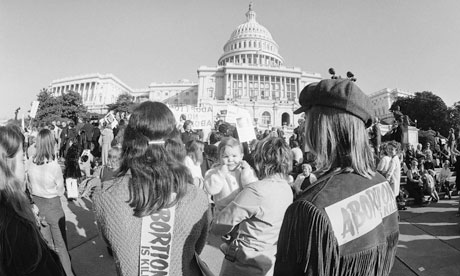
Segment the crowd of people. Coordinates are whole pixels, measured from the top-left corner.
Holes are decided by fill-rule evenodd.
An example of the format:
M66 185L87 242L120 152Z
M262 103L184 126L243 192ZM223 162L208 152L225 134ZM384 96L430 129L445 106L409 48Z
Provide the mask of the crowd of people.
M116 126L110 121L52 122L27 132L11 125L0 128L0 275L75 275L68 252L64 214L60 199L64 194L71 204L80 197L91 198L100 233L114 259L118 275L143 275L147 273L162 275L213 275L199 256L211 235L223 240L219 248L225 255L219 275L389 275L395 256L399 234L398 208L403 210L400 180L402 175L407 175L406 189L418 204L425 204L424 193L436 201L442 188L451 196L450 167L460 152L453 131L446 144L415 149L404 143L393 141L381 143L376 135L368 135L375 127L370 100L352 80L339 78L306 85L299 97L300 108L295 114L304 114L293 134L288 139L281 128L255 132L257 139L250 142L240 142L235 126L219 120L208 137L193 129L192 122L185 119L178 125L172 111L161 102L145 102L139 105L125 118L119 118Z

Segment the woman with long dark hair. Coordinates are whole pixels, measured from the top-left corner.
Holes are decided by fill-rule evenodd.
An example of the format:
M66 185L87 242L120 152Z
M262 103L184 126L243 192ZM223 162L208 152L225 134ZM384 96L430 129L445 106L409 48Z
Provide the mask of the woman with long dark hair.
M38 133L36 145L37 150L35 155L27 162L27 175L29 180L30 192L35 203L38 207L41 215L43 215L50 228L51 235L47 238L47 243L56 250L63 266L68 276L73 275L67 244L66 227L66 222L65 215L60 198L64 193L64 180L61 168L57 161L54 150L55 140L51 131L47 129L43 129Z
M389 275L395 257L399 235L398 222L398 212L392 189L387 180L380 174L375 172L374 155L368 141L368 134L366 130L372 123L371 101L354 82L347 79L328 79L309 85L302 90L299 99L301 107L296 113L305 112L305 137L306 147L317 156L317 164L318 180L307 188L303 193L286 211L280 232L275 269L275 275L309 275L313 276L348 275Z
M0 275L46 275L57 276L66 275L55 252L50 249L41 235L34 215L31 209L30 201L24 192L25 188L24 179L25 178L23 145L24 137L18 128L11 126L0 127Z
M190 173L183 163L185 151L173 114L166 105L158 102L143 102L133 112L125 131L122 148L123 154L119 177L102 184L102 190L96 192L94 199L96 218L103 236L113 251L118 274L128 276L140 275L145 270L163 272L169 271L169 275L200 275L199 267L194 259L195 253L199 254L205 245L209 223L208 200L204 191L194 186ZM145 238L147 236L148 246L144 246ZM162 233L151 234L157 231Z

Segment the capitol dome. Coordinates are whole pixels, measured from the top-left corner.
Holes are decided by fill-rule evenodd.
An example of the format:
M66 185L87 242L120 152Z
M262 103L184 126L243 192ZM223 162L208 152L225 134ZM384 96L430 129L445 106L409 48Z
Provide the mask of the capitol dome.
M231 34L230 38L224 46L224 53L220 58L218 62L219 65L226 65L227 63L242 64L265 66L278 66L282 65L284 61L278 52L278 44L273 39L269 31L263 26L256 21L256 13L252 9L252 5L249 5L249 11L246 13L247 21L236 28Z

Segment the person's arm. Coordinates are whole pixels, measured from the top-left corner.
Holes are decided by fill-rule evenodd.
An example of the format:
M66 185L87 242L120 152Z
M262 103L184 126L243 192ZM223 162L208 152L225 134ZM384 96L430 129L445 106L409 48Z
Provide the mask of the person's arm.
M326 215L324 214L311 203L303 200L299 200L290 205L286 211L280 231L277 248L277 253L274 271L274 276L290 275L295 276L324 276L335 275L332 271L339 266L340 259L339 250L333 230Z
M388 171L387 171L385 175L384 175L388 182L389 180L389 183L396 169L397 165L396 163L400 161L399 160L395 160L395 158L393 157L390 162Z
M203 226L201 232L201 234L197 241L195 245L195 250L198 255L201 254L202 251L206 244L208 234L210 225L212 220L212 215L210 210L209 207L203 215L200 222Z
M61 196L63 195L65 190L64 185L64 181L63 174L61 168L57 162L56 161L55 172L55 176L54 176L56 187L57 192L59 196Z
M236 226L241 222L246 219L250 218L257 214L260 210L260 195L256 189L252 186L248 186L239 193L234 200L223 209L218 215L212 228L212 232L217 235L224 235L230 232Z
M208 194L213 195L220 193L224 185L226 185L226 180L224 175L221 171L221 166L214 168L207 172L204 178L204 184L205 190Z

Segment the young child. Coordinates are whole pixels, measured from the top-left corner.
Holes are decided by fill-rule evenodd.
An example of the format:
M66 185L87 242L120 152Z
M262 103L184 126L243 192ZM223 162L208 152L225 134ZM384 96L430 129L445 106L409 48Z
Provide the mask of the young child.
M205 174L204 181L204 185L205 189L213 198L215 205L215 216L231 202L242 189L246 185L259 180L258 179L254 170L247 162L242 160L243 156L243 148L239 141L232 137L226 137L221 140L218 147L219 161Z
M191 140L185 144L186 148L187 155L184 159L184 163L190 171L192 175L194 183L193 184L198 187L204 189L203 178L201 168L201 164L203 163L203 159L204 143L200 141L196 140Z
M65 159L65 166L64 175L67 193L67 199L70 201L78 199L78 180L81 176L81 173L78 161L79 159L78 148L76 143L76 139L69 139L69 147L66 154Z

